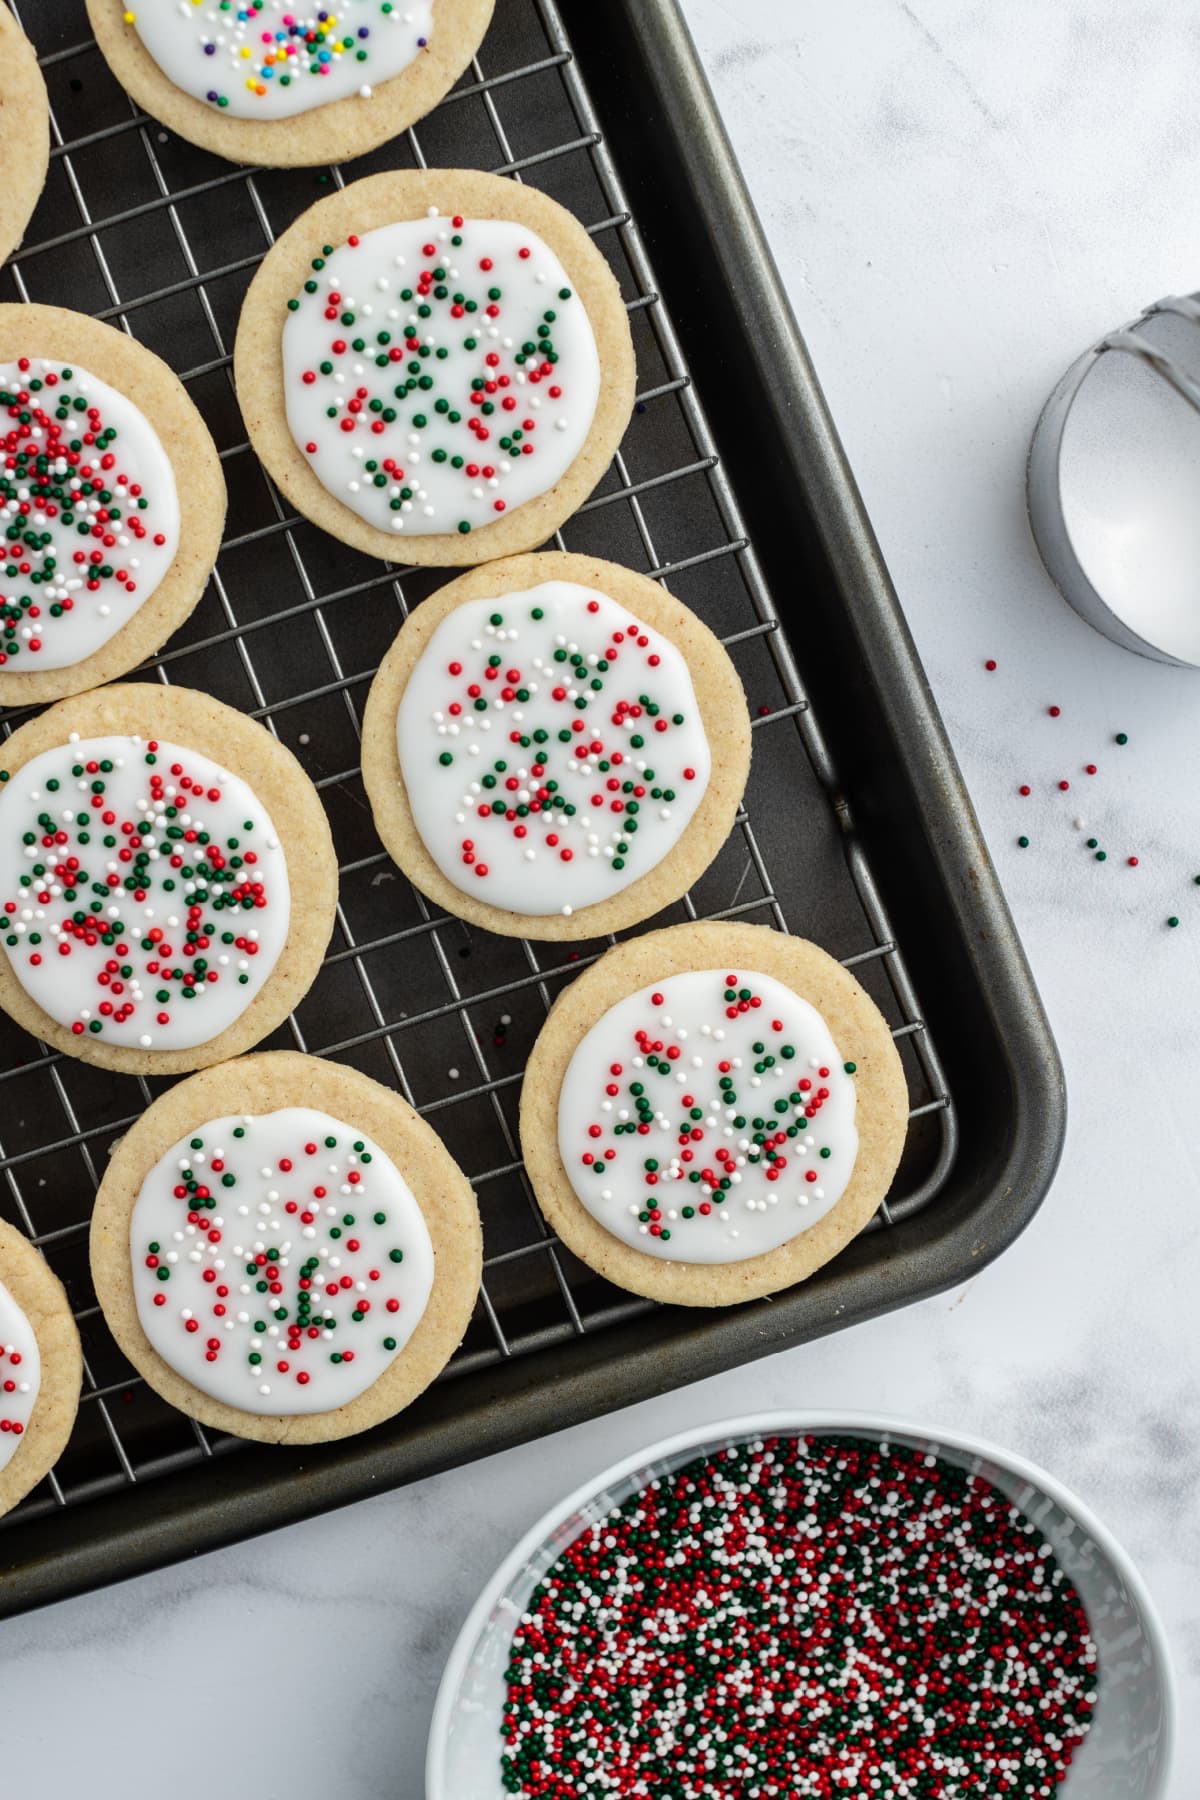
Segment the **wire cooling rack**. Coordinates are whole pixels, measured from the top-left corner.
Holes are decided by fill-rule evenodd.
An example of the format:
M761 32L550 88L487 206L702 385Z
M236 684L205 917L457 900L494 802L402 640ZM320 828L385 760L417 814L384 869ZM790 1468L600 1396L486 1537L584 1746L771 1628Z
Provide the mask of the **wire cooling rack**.
M799 676L722 466L554 0L500 0L483 52L452 94L422 125L347 170L244 171L192 148L131 107L89 37L83 0L9 0L38 50L50 93L53 148L48 186L22 249L0 273L2 298L74 306L132 332L178 371L217 439L230 493L227 533L209 591L152 669L156 679L201 687L259 719L294 751L314 779L332 818L342 887L334 941L313 990L270 1044L341 1059L398 1088L438 1129L475 1184L484 1220L484 1286L469 1334L443 1381L635 1318L666 1343L675 1314L613 1290L548 1236L521 1168L515 1110L526 1052L562 985L615 940L556 947L495 938L434 912L395 869L375 838L358 768L359 721L370 679L406 613L446 575L383 567L334 542L289 511L247 444L233 393L230 354L241 298L258 262L282 229L332 186L385 167L466 166L530 180L576 211L619 278L634 331L641 387L625 443L596 494L554 540L560 548L605 555L666 582L720 633L745 682L755 725L755 758L744 811L718 860L687 898L656 921L744 918L811 935L852 967L888 1015L909 1075L913 1128L895 1191L871 1225L876 1231L935 1203L956 1153L950 1091ZM0 1210L30 1236L65 1282L85 1341L85 1388L76 1431L58 1467L3 1527L72 1507L72 1533L86 1532L86 1501L238 1449L167 1407L127 1365L107 1332L89 1282L86 1247L91 1201L111 1147L164 1084L106 1073L48 1050L0 1017Z

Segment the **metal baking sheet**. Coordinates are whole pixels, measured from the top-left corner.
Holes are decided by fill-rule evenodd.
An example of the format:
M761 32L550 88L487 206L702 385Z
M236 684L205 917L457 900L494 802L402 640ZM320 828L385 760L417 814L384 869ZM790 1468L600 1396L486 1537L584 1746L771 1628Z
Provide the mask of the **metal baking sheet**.
M467 1339L442 1380L402 1417L354 1441L302 1452L249 1446L203 1429L161 1402L119 1355L94 1301L85 1256L90 1203L111 1146L165 1083L105 1073L51 1052L0 1018L0 1210L38 1243L67 1285L83 1334L87 1378L77 1429L55 1473L0 1525L0 1612L19 1610L354 1499L879 1312L962 1279L1012 1238L1035 1210L1055 1165L1063 1127L1062 1083L1053 1044L894 597L673 0L501 0L479 58L448 100L414 130L345 168L247 172L191 147L133 108L90 40L83 0L10 0L39 51L51 98L54 146L47 189L22 249L0 273L0 298L70 305L126 328L178 370L218 441L231 497L225 542L205 599L152 668L154 678L203 688L261 720L301 758L330 810L342 877L337 932L313 990L270 1044L333 1057L394 1085L434 1124L476 1184L485 1228L485 1286ZM913 1106L909 1146L894 1190L866 1235L800 1290L719 1315L656 1307L610 1288L548 1237L520 1166L515 1112L524 1061L553 997L612 941L553 947L495 938L435 912L396 871L375 837L358 770L358 728L371 676L404 617L445 575L380 566L292 515L245 442L229 361L241 298L259 260L281 230L330 187L386 167L486 168L540 186L579 214L620 280L638 349L639 397L622 449L596 493L554 543L627 563L665 582L724 637L745 684L755 722L754 769L730 843L687 898L655 922L734 917L810 935L853 968L884 1009L903 1053Z

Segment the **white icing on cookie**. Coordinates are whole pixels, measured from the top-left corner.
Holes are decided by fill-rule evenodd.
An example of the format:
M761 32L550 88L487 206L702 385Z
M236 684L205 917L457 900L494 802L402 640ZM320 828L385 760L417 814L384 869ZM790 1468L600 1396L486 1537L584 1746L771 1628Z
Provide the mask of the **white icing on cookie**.
M460 604L439 623L410 675L397 712L397 741L402 775L419 836L444 875L460 889L497 906L536 916L563 913L609 898L658 865L685 832L708 785L712 759L687 665L677 647L602 592L557 580L530 589Z
M291 301L283 332L284 395L290 432L324 487L372 526L394 534L462 533L486 524L554 487L585 445L599 397L600 361L591 323L558 258L528 227L511 221L434 216L382 226L316 257L302 293Z
M179 548L180 512L172 464L154 428L133 401L75 363L29 357L0 365L0 528L4 535L0 580L0 668L15 673L69 667L94 653L125 626L161 583Z
M131 0L129 16L140 40L165 75L181 90L231 117L270 120L291 118L326 104L355 96L369 99L375 86L401 73L418 58L433 35L434 0L340 0L324 9L296 0Z
M353 1401L381 1376L410 1339L427 1306L434 1276L433 1246L420 1207L398 1168L378 1145L355 1128L314 1109L288 1108L266 1114L225 1117L203 1125L172 1146L148 1172L132 1211L130 1233L133 1285L139 1320L153 1348L178 1374L216 1400L255 1414L307 1414L328 1411Z
M61 1026L128 1048L174 1050L206 1043L238 1019L267 982L287 938L290 902L285 856L271 820L248 784L206 757L165 741L125 737L76 739L40 754L0 787L0 934L13 969L25 991Z
M824 1217L842 1197L853 1171L858 1149L853 1064L844 1064L824 1019L812 1005L770 975L723 968L675 974L618 1002L585 1034L573 1054L561 1087L557 1135L563 1166L581 1203L604 1228L627 1245L662 1259L697 1264L740 1262L785 1244Z
M0 1281L0 1472L4 1469L18 1451L38 1399L41 1375L40 1356L33 1328L11 1292Z

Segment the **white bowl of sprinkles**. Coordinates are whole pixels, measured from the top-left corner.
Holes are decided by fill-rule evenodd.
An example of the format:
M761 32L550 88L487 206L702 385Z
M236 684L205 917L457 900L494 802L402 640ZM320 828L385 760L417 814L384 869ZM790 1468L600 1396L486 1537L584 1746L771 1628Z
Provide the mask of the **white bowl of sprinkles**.
M525 1788L504 1786L501 1728L507 1705L506 1673L516 1630L537 1587L571 1544L653 1482L664 1480L697 1460L744 1448L761 1453L763 1440L853 1439L894 1452L913 1466L960 1471L1000 1491L1040 1538L1082 1603L1098 1667L1090 1689L1090 1724L1061 1781L1048 1772L1043 1790L1064 1800L1167 1800L1177 1704L1167 1639L1145 1584L1125 1552L1090 1510L1050 1475L1016 1455L983 1440L882 1415L815 1410L755 1414L676 1434L614 1465L567 1496L529 1530L502 1563L468 1615L450 1654L435 1704L426 1762L426 1800L503 1800ZM1006 1789L958 1784L951 1775L942 1791L948 1800L1016 1800L1039 1789L1012 1777ZM783 1800L822 1789L748 1776L739 1783L712 1791ZM896 1800L896 1794L848 1775L826 1791L850 1800ZM590 1780L580 1790L656 1800L653 1787L643 1783L602 1785ZM927 1791L904 1783L896 1793Z

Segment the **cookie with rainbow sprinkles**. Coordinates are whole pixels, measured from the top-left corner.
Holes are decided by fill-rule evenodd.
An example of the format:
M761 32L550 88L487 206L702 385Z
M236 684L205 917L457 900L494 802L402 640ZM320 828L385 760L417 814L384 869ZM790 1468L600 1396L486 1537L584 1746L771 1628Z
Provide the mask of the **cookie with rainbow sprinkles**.
M99 46L114 75L138 105L188 141L235 162L287 166L327 164L362 155L404 131L439 104L476 55L492 15L494 0L344 0L325 8L300 0L88 0L89 18Z

